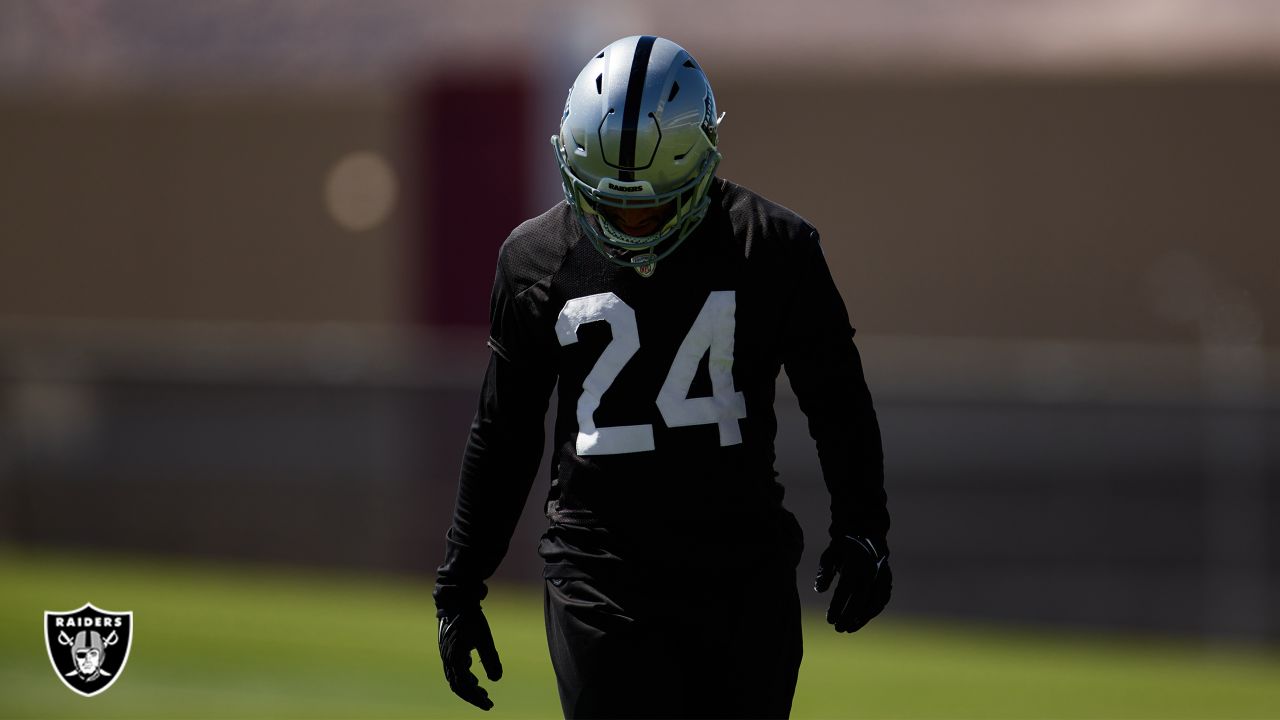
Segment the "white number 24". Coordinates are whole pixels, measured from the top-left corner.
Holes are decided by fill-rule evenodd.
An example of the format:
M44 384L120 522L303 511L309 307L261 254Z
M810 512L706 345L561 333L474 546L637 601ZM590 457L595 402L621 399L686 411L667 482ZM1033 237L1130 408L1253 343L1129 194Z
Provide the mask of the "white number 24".
M674 427L714 424L718 425L720 446L742 443L738 420L747 415L744 394L734 390L732 374L736 300L735 291L711 292L681 344L655 401L667 426ZM577 406L578 432L576 446L577 455L601 455L631 453L655 450L652 424L596 427L594 417L603 396L625 365L640 348L635 311L611 291L568 300L560 313L555 327L561 346L577 343L579 326L590 322L603 321L609 324L613 336L585 378ZM689 398L688 394L701 359L709 351L708 366L712 387L712 396Z

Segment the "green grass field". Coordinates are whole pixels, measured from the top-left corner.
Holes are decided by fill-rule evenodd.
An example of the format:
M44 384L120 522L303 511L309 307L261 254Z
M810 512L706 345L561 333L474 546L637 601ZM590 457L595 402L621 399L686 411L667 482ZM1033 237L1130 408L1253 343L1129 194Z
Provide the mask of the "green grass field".
M383 577L100 557L69 556L0 549L0 718L217 718L558 717L559 711L543 633L539 596L524 589L498 589L485 604L507 673L501 682L487 684L498 706L487 715L456 700L445 688L436 651L429 583ZM1086 637L917 623L883 618L855 636L834 634L816 614L806 617L805 654L793 716L820 718L1280 718L1280 656L1213 650L1183 642ZM130 662L119 682L104 694L87 700L66 690L53 673L43 647L43 611L72 609L87 601L110 610L134 610L136 631Z

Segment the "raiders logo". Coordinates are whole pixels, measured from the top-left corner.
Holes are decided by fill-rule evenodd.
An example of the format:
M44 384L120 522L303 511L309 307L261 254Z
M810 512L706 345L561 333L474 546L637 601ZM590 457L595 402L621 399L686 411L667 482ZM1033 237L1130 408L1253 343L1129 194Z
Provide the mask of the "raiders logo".
M87 603L77 610L62 612L45 611L45 630L46 648L55 673L68 688L84 697L91 697L104 691L117 681L128 659L132 636L132 612L107 612Z

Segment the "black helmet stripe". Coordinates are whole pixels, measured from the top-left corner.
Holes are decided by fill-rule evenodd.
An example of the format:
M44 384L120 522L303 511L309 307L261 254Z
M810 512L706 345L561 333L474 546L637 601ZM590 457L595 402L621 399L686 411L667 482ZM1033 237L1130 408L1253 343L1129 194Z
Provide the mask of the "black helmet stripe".
M656 40L656 36L644 35L638 40L629 75L623 114L619 153L619 167L624 168L634 168L637 139L637 129L647 70L652 49ZM622 170L619 179L629 181L634 180L634 171Z

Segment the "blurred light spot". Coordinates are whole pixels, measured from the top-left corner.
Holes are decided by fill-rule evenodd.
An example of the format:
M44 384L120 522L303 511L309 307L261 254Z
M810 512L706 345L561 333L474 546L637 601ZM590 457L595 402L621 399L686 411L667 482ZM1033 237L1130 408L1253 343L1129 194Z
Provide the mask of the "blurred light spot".
M326 206L332 218L343 228L355 232L373 229L386 220L394 207L398 188L397 180L394 172L382 155L372 152L361 151L350 153L342 157L328 172L324 193Z

